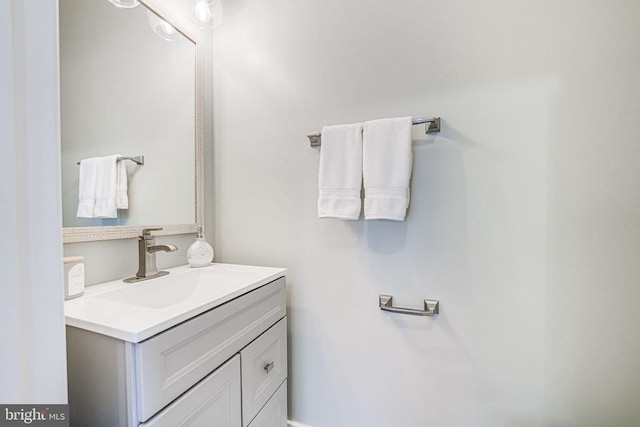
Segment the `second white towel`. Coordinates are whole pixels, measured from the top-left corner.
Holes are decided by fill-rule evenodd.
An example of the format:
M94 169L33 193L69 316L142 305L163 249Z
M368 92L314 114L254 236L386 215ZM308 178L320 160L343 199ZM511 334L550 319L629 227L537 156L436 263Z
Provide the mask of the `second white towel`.
M118 218L117 209L128 209L128 204L127 187L128 187L125 163L117 160L122 156L116 154L108 156L82 160L80 166L78 217L93 218Z
M351 220L357 220L360 216L362 202L360 197L362 182L362 133L363 127L362 123L344 125L326 126L322 128L322 148L320 153L318 215L321 218L335 218Z
M383 219L401 221L405 219L410 197L409 189L412 169L412 139L411 135L412 123L412 117L402 117L369 121L364 123L363 162L363 177L365 196L364 205L365 219Z

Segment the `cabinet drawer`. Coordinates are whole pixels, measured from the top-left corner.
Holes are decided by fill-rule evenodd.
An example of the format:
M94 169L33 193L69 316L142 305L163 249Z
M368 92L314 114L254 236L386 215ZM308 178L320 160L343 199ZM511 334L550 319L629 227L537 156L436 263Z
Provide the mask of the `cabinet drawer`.
M280 278L273 282L237 298L136 345L135 354L138 420L145 421L199 381L257 337L286 314L285 287L285 278Z
M234 427L240 425L241 418L240 399L240 365L239 356L235 357L207 377L200 383L141 426L146 427L171 427L189 425L225 427Z
M266 403L287 377L287 321L286 317L241 351L242 381L242 403L243 425L247 426Z
M287 427L287 381L285 381L267 403L260 411L248 427Z

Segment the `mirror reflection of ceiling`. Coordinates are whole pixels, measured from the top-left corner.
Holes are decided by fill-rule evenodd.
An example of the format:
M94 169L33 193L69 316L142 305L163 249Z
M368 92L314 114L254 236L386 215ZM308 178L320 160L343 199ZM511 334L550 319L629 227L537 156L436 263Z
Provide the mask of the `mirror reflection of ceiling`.
M190 224L195 222L195 44L141 4L132 8L120 8L105 0L59 0L60 49L62 180L63 226L70 227L124 225L145 225ZM128 182L128 209L118 210L117 218L78 218L79 161L88 158L113 155L144 156L144 166L125 160Z

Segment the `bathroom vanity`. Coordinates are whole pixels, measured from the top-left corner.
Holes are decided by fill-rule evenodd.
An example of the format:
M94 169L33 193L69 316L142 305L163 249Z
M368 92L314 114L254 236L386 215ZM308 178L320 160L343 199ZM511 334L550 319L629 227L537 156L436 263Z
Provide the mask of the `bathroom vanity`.
M213 264L202 268L177 267L167 276L134 284L125 284L120 280L89 287L83 297L65 302L71 426L151 426L202 425L218 427L287 426L287 325L284 269L223 264Z

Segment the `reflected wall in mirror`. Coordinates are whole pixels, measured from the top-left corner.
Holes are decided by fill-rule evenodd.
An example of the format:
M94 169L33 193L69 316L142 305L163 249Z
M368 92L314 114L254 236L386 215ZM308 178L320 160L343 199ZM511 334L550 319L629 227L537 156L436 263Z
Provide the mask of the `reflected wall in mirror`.
M175 36L162 38L152 30L151 24L160 18L143 5L129 9L116 7L107 0L59 0L60 46L61 120L63 227L130 226L145 226L196 223L196 173L197 134L196 105L196 44L162 20L165 30ZM141 166L125 160L128 179L129 209L118 210L117 218L78 218L79 160L106 155L145 156L145 164ZM75 241L100 239L88 238Z

